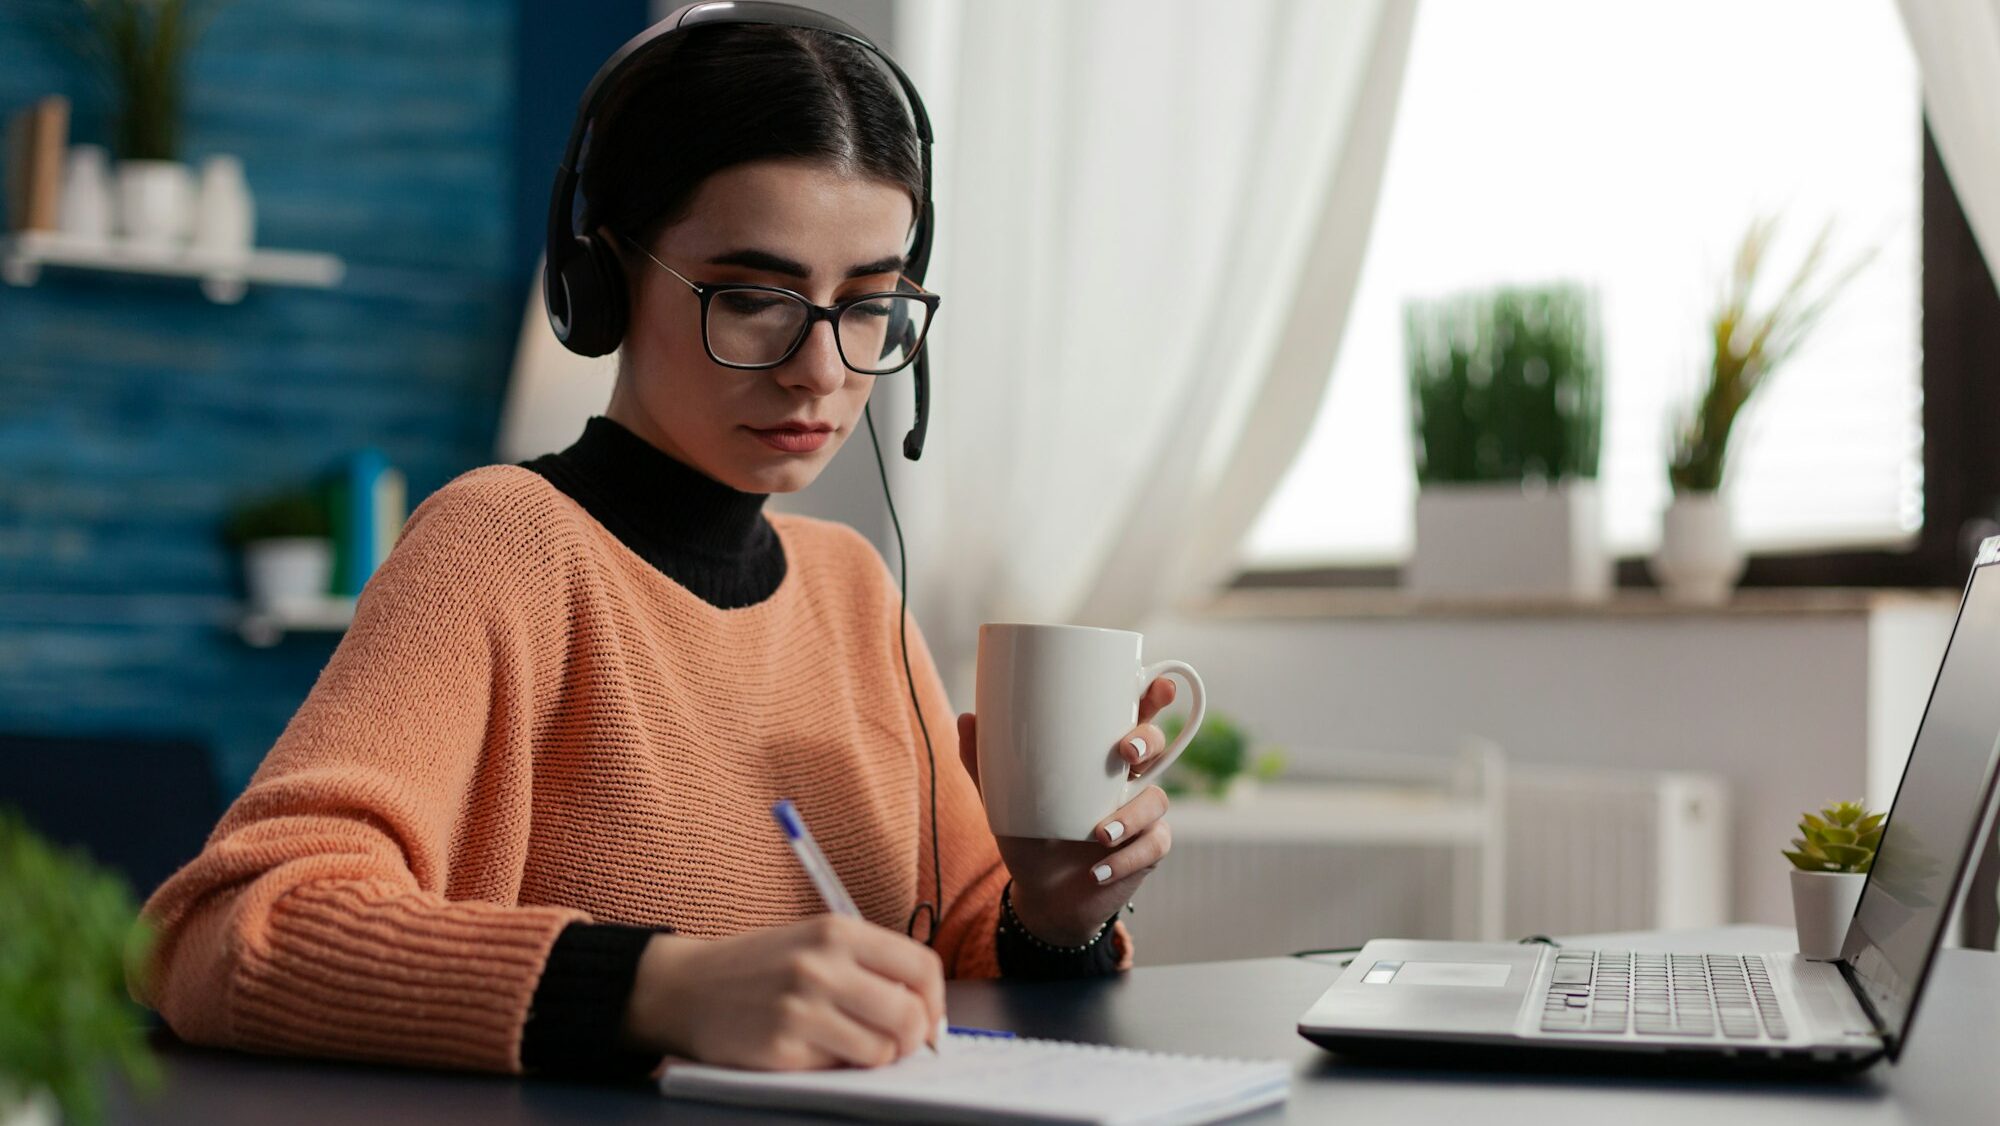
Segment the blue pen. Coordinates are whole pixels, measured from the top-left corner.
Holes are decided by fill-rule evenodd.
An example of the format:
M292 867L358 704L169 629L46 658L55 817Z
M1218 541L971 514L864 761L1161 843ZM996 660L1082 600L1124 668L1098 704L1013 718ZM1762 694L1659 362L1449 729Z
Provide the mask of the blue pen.
M796 809L788 799L779 799L772 808L772 813L808 876L830 912L858 918L863 917L839 880L830 863L817 845ZM935 1053L941 1048L948 1027L942 1015L939 1020L936 1041L930 1048Z

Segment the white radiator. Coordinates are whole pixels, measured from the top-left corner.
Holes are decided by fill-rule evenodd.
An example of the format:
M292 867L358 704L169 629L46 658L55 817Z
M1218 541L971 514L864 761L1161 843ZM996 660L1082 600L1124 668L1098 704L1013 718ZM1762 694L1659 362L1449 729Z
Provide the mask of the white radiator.
M1722 781L1709 775L1602 771L1508 765L1502 773L1489 761L1477 785L1430 793L1374 784L1344 786L1268 784L1256 798L1235 807L1178 803L1168 817L1174 833L1172 853L1137 893L1129 920L1140 965L1280 955L1304 949L1356 946L1372 937L1494 938L1719 925L1730 898L1727 794Z
M1506 928L1510 936L1575 934L1610 931L1710 927L1726 923L1731 894L1728 796L1725 783L1717 776L1691 773L1652 773L1515 766L1508 779Z

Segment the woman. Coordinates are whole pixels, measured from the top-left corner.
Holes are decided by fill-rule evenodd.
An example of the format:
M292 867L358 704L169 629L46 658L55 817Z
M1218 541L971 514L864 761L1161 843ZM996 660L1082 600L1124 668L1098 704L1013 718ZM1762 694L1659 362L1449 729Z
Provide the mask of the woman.
M814 30L734 25L693 30L668 58L635 64L604 106L581 183L600 237L621 248L631 312L611 403L564 452L464 473L419 505L310 694L205 848L147 903L162 940L136 991L186 1039L245 1048L488 1069L643 1075L665 1054L773 1070L885 1063L919 1049L935 1034L946 976L1090 976L1130 966L1131 940L1115 917L1170 844L1157 786L1106 819L1095 842L994 841L976 794L976 717L959 715L954 769L946 696L919 631L908 626L917 713L898 644L902 615L895 581L868 542L841 524L762 512L766 495L808 487L852 434L881 375L867 375L866 319L817 322L782 356L745 328L787 297L702 289L743 283L790 289L817 306L896 289L922 186L911 122L888 80L857 45ZM778 796L793 798L867 920L830 917L767 815ZM1121 753L1142 773L1165 743L1152 719L1174 696L1166 680L1150 685ZM925 724L938 758L933 817Z

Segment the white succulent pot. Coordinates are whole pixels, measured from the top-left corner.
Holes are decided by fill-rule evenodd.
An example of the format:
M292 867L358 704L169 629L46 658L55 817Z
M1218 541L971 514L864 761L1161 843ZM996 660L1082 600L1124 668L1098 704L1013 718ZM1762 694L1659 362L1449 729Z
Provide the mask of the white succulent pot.
M194 179L191 169L182 162L153 160L120 160L117 173L117 200L119 232L127 242L138 248L153 251L170 251L178 249L188 236L194 197Z
M1816 872L1793 868L1790 873L1797 939L1801 955L1810 960L1828 961L1837 960L1867 876L1861 873Z
M1745 567L1745 553L1736 538L1728 497L1716 492L1678 493L1663 514L1660 544L1651 561L1651 570L1669 601L1713 606L1727 601Z
M324 537L281 537L252 541L244 546L244 560L247 591L251 605L262 610L281 610L314 604L326 598L331 585L334 559L332 541Z
M60 1126L61 1119L60 1109L50 1090L39 1087L25 1095L19 1094L12 1085L0 1076L0 1126Z
M1423 486L1417 494L1414 516L1415 544L1402 581L1414 596L1434 599L1543 599L1588 601L1608 598L1613 585L1613 560L1603 541L1600 497L1594 480L1572 480L1541 488L1514 482Z

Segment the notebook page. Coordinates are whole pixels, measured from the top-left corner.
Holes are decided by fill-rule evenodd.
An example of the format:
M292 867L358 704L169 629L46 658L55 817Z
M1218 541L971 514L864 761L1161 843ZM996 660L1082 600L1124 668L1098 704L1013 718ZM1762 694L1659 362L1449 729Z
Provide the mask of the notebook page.
M1290 1066L1278 1062L1230 1060L1025 1038L1015 1039L950 1035L938 1057L923 1052L882 1068L793 1072L757 1072L690 1064L672 1066L659 1081L663 1094L736 1103L927 1121L971 1123L999 1121L1147 1126L1206 1122L1286 1099L1289 1092Z

